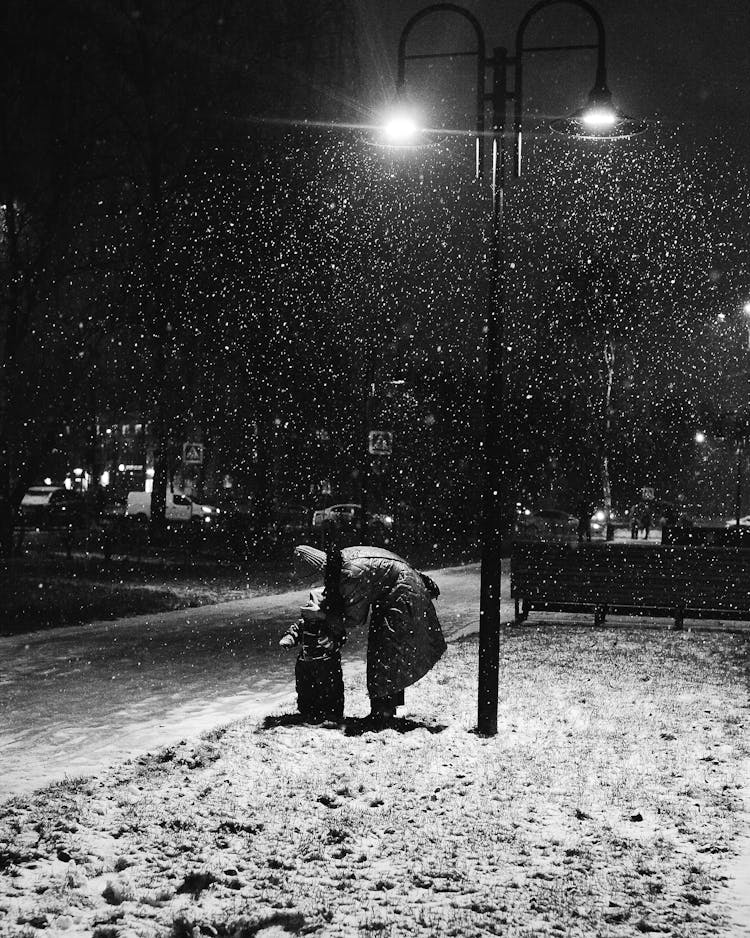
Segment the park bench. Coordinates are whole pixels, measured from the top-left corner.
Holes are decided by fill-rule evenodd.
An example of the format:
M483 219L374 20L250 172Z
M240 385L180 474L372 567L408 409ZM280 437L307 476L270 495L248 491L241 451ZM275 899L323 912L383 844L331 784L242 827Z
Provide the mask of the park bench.
M750 550L733 547L655 545L597 542L580 544L535 542L525 543L518 542L513 545L511 557L511 595L515 601L515 623L523 623L532 609L554 611L593 611L595 625L603 624L607 613L673 617L675 629L681 628L684 618L725 618L750 620Z

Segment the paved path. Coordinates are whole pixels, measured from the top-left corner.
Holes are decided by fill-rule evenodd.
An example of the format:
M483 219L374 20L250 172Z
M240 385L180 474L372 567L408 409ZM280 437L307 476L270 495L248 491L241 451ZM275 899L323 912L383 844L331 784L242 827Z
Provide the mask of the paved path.
M72 775L93 774L117 760L163 746L246 715L262 712L287 697L293 702L295 653L278 648L278 639L307 597L307 589L190 609L0 638L0 712L4 715L0 731L0 799ZM437 607L448 640L479 629L479 566L472 565L431 572L443 591ZM351 635L343 653L345 669L363 668L366 631ZM502 611L505 618L513 614L508 600Z

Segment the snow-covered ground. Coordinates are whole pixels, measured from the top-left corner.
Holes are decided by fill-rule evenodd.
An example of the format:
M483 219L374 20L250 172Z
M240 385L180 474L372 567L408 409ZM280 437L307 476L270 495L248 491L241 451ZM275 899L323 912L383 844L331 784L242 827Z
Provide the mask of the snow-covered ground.
M433 671L406 693L405 719L378 733L360 719L368 710L361 674L347 676L347 726L329 729L302 725L288 702L264 720L245 719L202 740L186 739L87 780L74 780L31 796L9 800L0 811L0 935L186 936L208 935L277 937L285 934L427 936L618 936L652 933L694 938L749 935L750 920L741 903L741 836L748 834L748 632L643 629L631 625L595 629L560 624L503 629L501 639L499 733L489 740L472 733L476 715L477 639L453 643Z
M91 774L114 762L202 732L243 716L255 716L294 693L294 654L277 647L279 637L307 597L307 590L184 610L0 638L0 711L4 716L0 732L0 799L72 775ZM478 628L479 567L475 565L432 572L443 590L437 605L446 636L453 637ZM355 669L363 659L367 634L352 634L343 654L346 666ZM503 611L510 618L509 605Z

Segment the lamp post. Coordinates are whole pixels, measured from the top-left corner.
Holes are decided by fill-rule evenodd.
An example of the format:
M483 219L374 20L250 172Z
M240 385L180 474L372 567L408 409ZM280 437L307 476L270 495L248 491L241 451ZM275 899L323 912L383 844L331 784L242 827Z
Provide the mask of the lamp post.
M491 179L492 203L489 266L490 279L486 315L483 466L481 530L481 571L477 732L490 737L497 732L501 574L501 547L505 530L505 458L502 437L502 422L505 394L505 280L503 249L506 160L505 131L507 102L514 101L512 158L513 178L522 176L523 64L524 54L596 49L597 59L595 79L587 106L566 119L552 122L552 129L570 136L611 139L632 135L645 127L614 109L606 78L604 26L598 13L586 0L541 0L529 9L517 27L514 56L510 57L505 47L495 47L488 58L484 34L476 16L454 3L435 3L414 14L402 30L398 50L398 96L404 101L406 61L420 59L474 57L476 62L475 172L478 179L483 173L485 137L491 145ZM542 9L562 3L572 4L587 13L596 27L596 42L561 46L524 46L524 38L529 23ZM407 41L415 25L427 16L440 13L456 14L467 21L474 31L475 47L468 51L407 54ZM392 143L398 134L416 135L416 126L410 115L403 113L386 129ZM491 111L491 131L485 133L485 109L489 103ZM508 88L508 68L513 70L513 84ZM490 91L486 91L487 71L490 75Z

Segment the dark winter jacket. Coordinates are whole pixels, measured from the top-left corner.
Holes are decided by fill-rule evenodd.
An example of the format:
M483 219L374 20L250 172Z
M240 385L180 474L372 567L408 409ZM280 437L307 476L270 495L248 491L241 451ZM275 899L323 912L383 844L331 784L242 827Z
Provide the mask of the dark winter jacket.
M370 697L390 695L416 682L430 670L443 654L446 645L432 599L438 593L434 583L392 552L377 547L357 546L342 549L340 592L344 602L343 625L346 630L364 626L370 613L367 659L367 686Z

